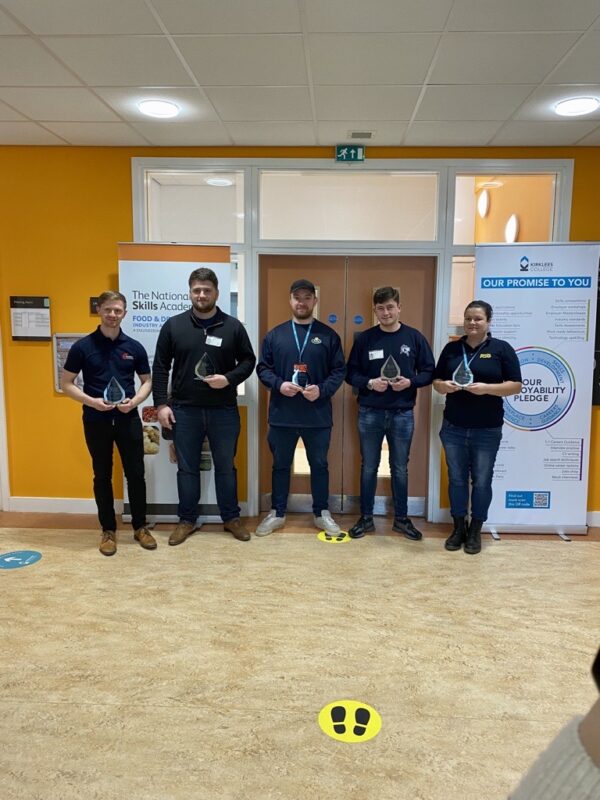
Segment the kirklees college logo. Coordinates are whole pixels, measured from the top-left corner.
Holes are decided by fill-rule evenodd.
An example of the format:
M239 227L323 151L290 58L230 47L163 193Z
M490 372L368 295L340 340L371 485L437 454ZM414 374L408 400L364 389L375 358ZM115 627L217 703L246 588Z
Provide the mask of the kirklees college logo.
M403 344L400 349L401 354L405 355L410 356L410 346Z
M521 272L525 272L529 270L529 259L525 256L523 256L520 261L520 270Z
M551 427L562 419L572 406L575 396L575 380L570 365L557 353L541 347L526 347L517 350L523 378L522 391L518 394L504 399L505 421L511 426L521 430L536 431Z

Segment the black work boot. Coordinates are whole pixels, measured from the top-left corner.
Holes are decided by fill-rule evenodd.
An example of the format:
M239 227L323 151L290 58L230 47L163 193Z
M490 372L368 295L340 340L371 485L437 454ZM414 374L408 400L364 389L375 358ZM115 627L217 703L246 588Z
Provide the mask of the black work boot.
M453 516L454 528L451 534L447 539L445 543L445 549L452 551L460 550L465 541L467 533L464 516Z
M481 550L481 529L484 521L473 518L472 517L467 534L464 552L468 554L478 554Z

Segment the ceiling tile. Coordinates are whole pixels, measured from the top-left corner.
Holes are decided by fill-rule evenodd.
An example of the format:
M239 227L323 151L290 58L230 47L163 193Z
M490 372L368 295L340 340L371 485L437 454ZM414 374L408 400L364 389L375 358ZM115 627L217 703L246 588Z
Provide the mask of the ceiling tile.
M3 6L12 13L33 32L40 35L63 34L88 34L159 33L160 29L143 0L41 0L2 0Z
M132 123L133 127L155 146L192 146L231 145L231 140L223 126L219 122L191 123L177 123L167 120L159 122L140 122Z
M314 146L317 142L312 124L304 122L293 123L289 122L233 122L226 125L236 145L259 146L275 145L286 146Z
M27 33L22 27L17 24L6 14L0 9L0 36L5 35L26 35Z
M578 146L593 146L597 147L600 146L600 125L594 131L583 138L582 140L578 141Z
M455 0L449 20L448 29L452 31L552 31L585 30L600 13L597 0L536 0L461 0Z
M0 85L7 86L68 86L79 85L79 81L73 76L60 64L37 42L27 37L3 37L0 43Z
M176 0L153 0L153 4L168 30L175 34L191 33L208 34L263 33L300 33L301 26L297 0L219 0Z
M116 115L89 90L81 88L0 88L0 99L9 103L31 119L38 121L42 120L103 121L117 121Z
M318 123L318 137L320 145L330 145L350 143L362 144L366 147L393 146L399 146L407 127L407 123L376 120L361 121L334 121ZM349 131L373 131L374 135L372 139L350 139Z
M289 35L262 36L176 37L176 42L201 85L219 86L228 85L234 86L249 85L305 85L307 80L303 45L301 35Z
M0 145L65 145L65 142L40 126L33 122L0 122Z
M4 122L10 122L14 120L21 120L26 123L27 121L23 115L11 108L1 101L0 102L0 119Z
M409 146L485 146L499 127L499 122L483 121L467 121L425 122L412 122L405 138L404 145Z
M429 80L433 84L528 84L540 82L560 59L577 38L577 34L538 33L534 34L498 33L450 33L443 37L435 66Z
M308 89L304 87L206 87L205 91L222 119L228 121L303 120L312 120L312 114Z
M410 120L421 88L413 86L364 86L360 87L346 86L315 86L317 118L324 121L349 119Z
M174 85L185 86L190 85L191 81L167 40L156 37L142 37L122 36L118 37L45 37L44 41L55 53L89 85L99 86Z
M312 75L315 84L357 85L380 84L416 84L424 80L439 39L438 34L312 34L309 38L309 44Z
M402 4L396 0L343 0L305 0L307 27L309 32L389 32L440 31L444 29L445 22L452 5L452 0L402 0Z
M556 71L551 74L552 83L597 83L600 76L600 32L593 31L584 38Z
M128 125L122 122L47 122L45 126L59 136L65 139L72 145L97 146L133 146L138 145L147 146L148 142Z
M428 86L419 107L416 119L428 121L445 120L459 120L463 119L489 121L503 121L512 114L535 87L531 85L489 85L485 86L471 85Z
M140 112L136 104L143 100L165 100L173 102L179 106L180 112L177 118L177 123L197 121L217 121L218 117L210 103L197 88L159 88L155 89L146 87L134 88L113 87L103 88L94 89L122 118L128 121L149 121L148 117Z
M525 145L540 146L552 146L573 145L584 136L592 131L599 125L597 121L584 122L568 120L570 121L541 122L509 121L494 137L490 144L494 146L498 145L517 146Z
M566 121L557 116L554 111L555 104L562 100L578 96L593 96L600 99L600 84L582 85L557 85L547 84L536 89L515 115L516 120L534 121L539 120ZM595 119L600 119L600 108L596 112L581 117L576 121L585 121Z

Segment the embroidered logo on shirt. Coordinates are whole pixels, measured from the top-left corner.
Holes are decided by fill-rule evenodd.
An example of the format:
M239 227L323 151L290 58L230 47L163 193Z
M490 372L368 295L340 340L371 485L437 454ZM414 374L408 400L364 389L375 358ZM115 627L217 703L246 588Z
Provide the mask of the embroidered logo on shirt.
M322 342L322 340L317 336L316 336L311 339L311 343L316 344L321 344Z
M487 359L492 358L492 354L490 353L481 353L480 356L481 359Z
M400 352L401 354L409 356L410 354L410 346L403 344L400 348Z
M125 352L123 352L121 358L124 360L134 360L134 357L131 355Z

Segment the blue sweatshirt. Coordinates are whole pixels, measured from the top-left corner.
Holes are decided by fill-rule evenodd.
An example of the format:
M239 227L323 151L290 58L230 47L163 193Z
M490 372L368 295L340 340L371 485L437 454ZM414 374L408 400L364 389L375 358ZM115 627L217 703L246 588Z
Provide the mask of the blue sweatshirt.
M425 338L418 330L402 323L400 329L394 332L385 332L378 326L373 327L357 336L348 360L346 381L358 390L358 401L360 406L388 410L410 409L415 405L417 389L432 384L435 362L430 346ZM370 391L367 387L369 380L381 377L381 369L390 354L400 367L401 376L411 379L411 386L404 390L396 393L390 386L385 392Z
M292 325L296 328L300 349L303 345L310 325L294 323L290 320L268 331L263 342L257 373L260 380L270 391L269 422L270 426L295 427L331 427L333 423L331 404L331 398L343 383L345 372L345 360L339 336L332 328L317 320L313 321L309 339L300 360ZM320 397L312 403L299 393L291 398L281 394L279 390L283 382L291 380L295 364L306 363L310 383L319 387Z

